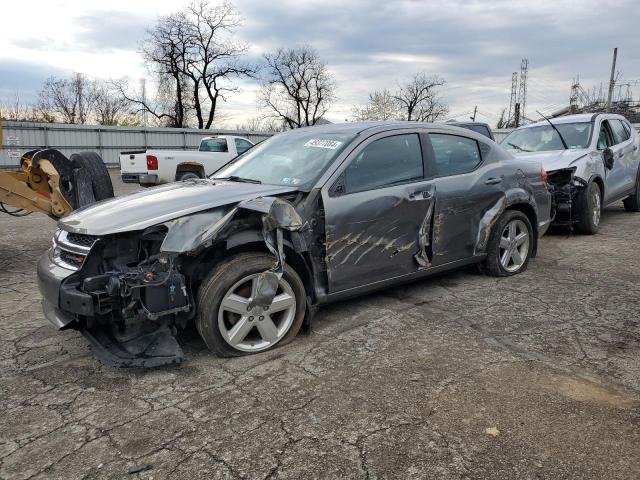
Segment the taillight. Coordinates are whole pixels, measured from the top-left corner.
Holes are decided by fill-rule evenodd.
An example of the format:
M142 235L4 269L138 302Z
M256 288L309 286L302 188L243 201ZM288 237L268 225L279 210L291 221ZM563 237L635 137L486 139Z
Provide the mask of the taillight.
M545 169L543 168L541 168L540 174L541 180L545 186L546 187L548 183L549 177L549 176Z
M146 157L147 165L147 169L150 170L157 170L158 168L158 160L156 156L151 155L147 155Z

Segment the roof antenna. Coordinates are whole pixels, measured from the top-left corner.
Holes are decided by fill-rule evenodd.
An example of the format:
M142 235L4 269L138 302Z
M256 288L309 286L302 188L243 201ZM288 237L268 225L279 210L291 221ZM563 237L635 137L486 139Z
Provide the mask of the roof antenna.
M536 112L550 124L558 134L562 142L564 149L569 149L567 144L559 130L556 127L549 119L539 111L537 109Z

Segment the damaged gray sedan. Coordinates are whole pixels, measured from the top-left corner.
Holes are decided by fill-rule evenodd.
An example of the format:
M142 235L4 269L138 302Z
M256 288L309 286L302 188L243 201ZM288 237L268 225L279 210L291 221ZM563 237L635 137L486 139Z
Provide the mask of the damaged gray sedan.
M277 135L244 153L208 179L182 181L83 208L60 221L51 249L39 260L38 277L45 317L59 329L72 328L81 331L91 343L94 354L107 364L119 366L156 366L180 362L185 358L174 335L193 321L206 344L216 355L231 356L264 351L290 342L322 304L477 263L490 275L505 276L521 273L536 253L537 241L549 226L551 204L544 171L538 163L516 159L491 140L472 131L442 124L392 123L364 123L305 128Z

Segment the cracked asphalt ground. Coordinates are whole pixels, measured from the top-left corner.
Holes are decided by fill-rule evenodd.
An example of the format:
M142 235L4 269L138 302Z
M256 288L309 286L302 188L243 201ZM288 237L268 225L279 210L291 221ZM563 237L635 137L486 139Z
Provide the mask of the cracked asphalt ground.
M470 271L462 271L330 306L320 311L310 334L301 334L292 344L265 354L224 360L210 355L193 330L180 336L190 360L181 367L152 370L117 370L97 363L79 333L55 331L42 317L34 264L50 243L54 222L38 214L19 219L0 216L0 478L6 479L145 478L257 478L640 479L640 334L638 324L640 261L636 239L640 230L640 214L629 214L617 205L603 214L601 234L591 237L554 233L541 240L539 255L524 274L505 279L489 278ZM118 193L132 189L116 181Z

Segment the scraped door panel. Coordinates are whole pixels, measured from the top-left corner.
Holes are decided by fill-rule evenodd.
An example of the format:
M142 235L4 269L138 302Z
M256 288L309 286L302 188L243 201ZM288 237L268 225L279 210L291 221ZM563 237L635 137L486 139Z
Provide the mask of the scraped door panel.
M332 197L328 195L323 196L326 220L326 255L329 279L329 288L332 293L414 272L421 268L414 256L419 253L421 243L420 234L430 235L421 228L427 217L427 230L431 228L428 216L432 214L435 191L433 182L422 181L414 183L387 187L345 195Z

